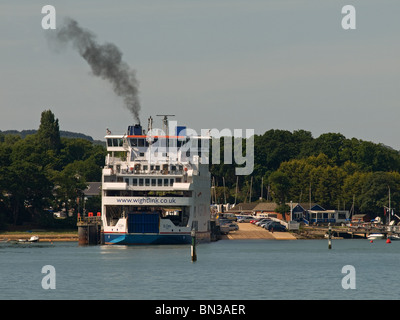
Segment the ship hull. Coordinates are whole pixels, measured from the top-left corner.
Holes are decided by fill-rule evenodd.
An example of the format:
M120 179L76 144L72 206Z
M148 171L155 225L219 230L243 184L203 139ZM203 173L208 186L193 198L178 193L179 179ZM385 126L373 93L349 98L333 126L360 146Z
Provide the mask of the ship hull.
M135 245L158 244L191 244L191 237L190 233L158 234L133 234L125 233L127 234L115 233L104 233L104 243L111 245Z

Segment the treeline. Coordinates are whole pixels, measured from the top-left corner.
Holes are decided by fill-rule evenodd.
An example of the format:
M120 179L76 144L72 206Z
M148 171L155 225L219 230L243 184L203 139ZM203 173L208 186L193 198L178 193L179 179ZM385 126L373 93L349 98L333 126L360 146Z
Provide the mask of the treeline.
M94 144L87 139L79 138L61 138L58 121L50 110L42 112L40 126L36 133L30 134L23 138L17 134L0 134L0 229L4 229L7 224L18 225L25 223L43 226L54 223L54 220L47 210L51 208L55 211L74 209L79 205L77 199L82 196L82 192L86 187L88 181L101 181L101 168L104 164L104 160L106 152L103 146ZM76 226L76 216L71 221L71 226Z
M261 135L255 135L254 141L255 146L254 150L255 162L253 173L249 176L235 176L234 166L221 164L211 166L211 172L214 177L217 193L217 202L222 203L225 199L231 203L245 202L256 201L262 196L263 200L270 199L281 205L280 210L288 210L284 203L291 202L307 202L312 201L320 204L327 209L344 209L349 210L354 203L355 213L368 213L372 215L384 215L384 206L389 206L389 188L391 196L391 206L397 214L400 208L400 156L399 152L387 146L353 138L349 139L338 133L325 133L314 139L310 132L303 130L291 132L284 130L270 130Z
M92 142L96 144L98 144L105 145L104 141L96 140L92 140L94 139L90 136L80 133L73 132L60 130L60 137L63 138L63 137L68 138L81 138ZM3 140L5 135L15 135L19 136L23 139L27 136L29 135L36 134L37 130L32 129L30 130L20 130L22 131L14 130L9 130L1 131L0 129L0 137L3 136Z
M398 151L386 146L353 138L349 139L338 133L327 133L314 138L310 132L301 129L293 132L285 130L270 130L261 135L254 135L254 170L250 176L235 176L235 165L223 164L224 143L221 143L221 164L212 164L210 168L216 193L213 200L219 203L235 203L263 200L272 200L280 205L279 210L289 210L284 204L289 202L317 202L327 209L349 209L354 204L356 213L368 213L372 215L384 216L384 206L389 206L388 194L390 189L391 206L400 217L400 155ZM41 115L40 125L37 131L22 138L19 134L0 134L0 229L4 229L7 224L18 225L27 223L45 226L55 222L46 210L51 208L55 211L72 209L76 214L79 204L77 200L90 181L101 181L101 173L106 153L105 147L82 138L68 138L60 136L58 120L50 110L46 110ZM71 221L71 227L76 225L76 215Z

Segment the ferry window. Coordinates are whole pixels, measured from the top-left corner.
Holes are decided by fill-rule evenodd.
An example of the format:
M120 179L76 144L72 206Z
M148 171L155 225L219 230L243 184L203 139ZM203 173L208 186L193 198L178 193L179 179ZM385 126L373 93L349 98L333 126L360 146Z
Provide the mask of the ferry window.
M127 179L129 178L125 179L125 181L129 187L129 179Z
M162 186L162 179L157 179L157 182L158 186Z
M145 147L148 147L149 146L149 142L146 140L145 141Z
M143 147L144 145L144 139L142 138L140 139L138 139L138 145L139 147Z
M156 186L156 179L151 179L151 186Z
M118 146L118 139L113 139L113 146L116 147Z
M181 178L176 178L175 182L176 181L178 183L182 182L181 181Z
M145 179L145 186L150 186L150 179Z
M107 139L107 144L110 148L112 145L112 139Z
M136 147L137 145L137 139L136 138L132 138L131 140L130 138L131 146Z
M123 139L118 139L118 146L121 147L123 146Z
M168 186L169 179L168 181L168 179L164 179L164 186Z
M137 186L138 180L137 182L137 178L133 178L132 180L132 184L133 186Z
M143 186L144 184L143 185L144 180L143 182L144 179L139 179L139 186Z
M144 153L140 153L140 156L143 157L144 155Z
M174 179L170 179L170 186L173 186L174 182Z

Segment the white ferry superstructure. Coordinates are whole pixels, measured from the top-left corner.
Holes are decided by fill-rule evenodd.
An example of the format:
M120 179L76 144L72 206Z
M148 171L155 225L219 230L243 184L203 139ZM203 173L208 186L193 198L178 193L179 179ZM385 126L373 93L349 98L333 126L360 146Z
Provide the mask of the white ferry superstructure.
M140 125L129 126L126 134L114 135L108 132L106 136L107 154L104 167L102 171L102 230L105 244L182 244L191 242L191 231L195 229L197 239L210 241L210 177L208 161L208 137L186 135L186 128L181 126L169 127L168 117L164 115L163 124L163 129L153 129L153 120L150 116L147 135ZM171 131L175 135L168 135ZM190 143L192 147L188 148Z

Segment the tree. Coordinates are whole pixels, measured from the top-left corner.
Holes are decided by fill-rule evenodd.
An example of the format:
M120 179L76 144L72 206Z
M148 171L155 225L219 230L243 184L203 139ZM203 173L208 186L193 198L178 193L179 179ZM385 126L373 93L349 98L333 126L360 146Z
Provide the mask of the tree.
M290 189L291 185L290 179L288 177L285 173L278 171L274 171L269 177L269 181L270 183L274 201L279 205L283 204L287 201L287 197L289 189Z
M47 110L42 113L40 126L38 131L23 138L17 135L0 135L0 208L5 215L8 223L18 224L41 221L42 213L51 206L64 204L68 207L74 207L76 198L86 186L86 181L101 181L101 168L104 164L105 150L103 146L94 146L91 142L81 139L60 139L58 120L51 111Z
M46 110L42 112L41 117L40 125L37 134L40 145L46 150L53 150L57 155L60 150L61 146L61 141L60 136L58 119L55 119L55 117L51 110Z
M394 208L400 206L400 174L397 172L375 172L368 175L365 180L363 187L363 192L360 196L360 203L361 201L360 209L363 213L367 213L385 218L384 213L385 215L384 207L389 205L389 189L390 187L391 199L391 207Z

